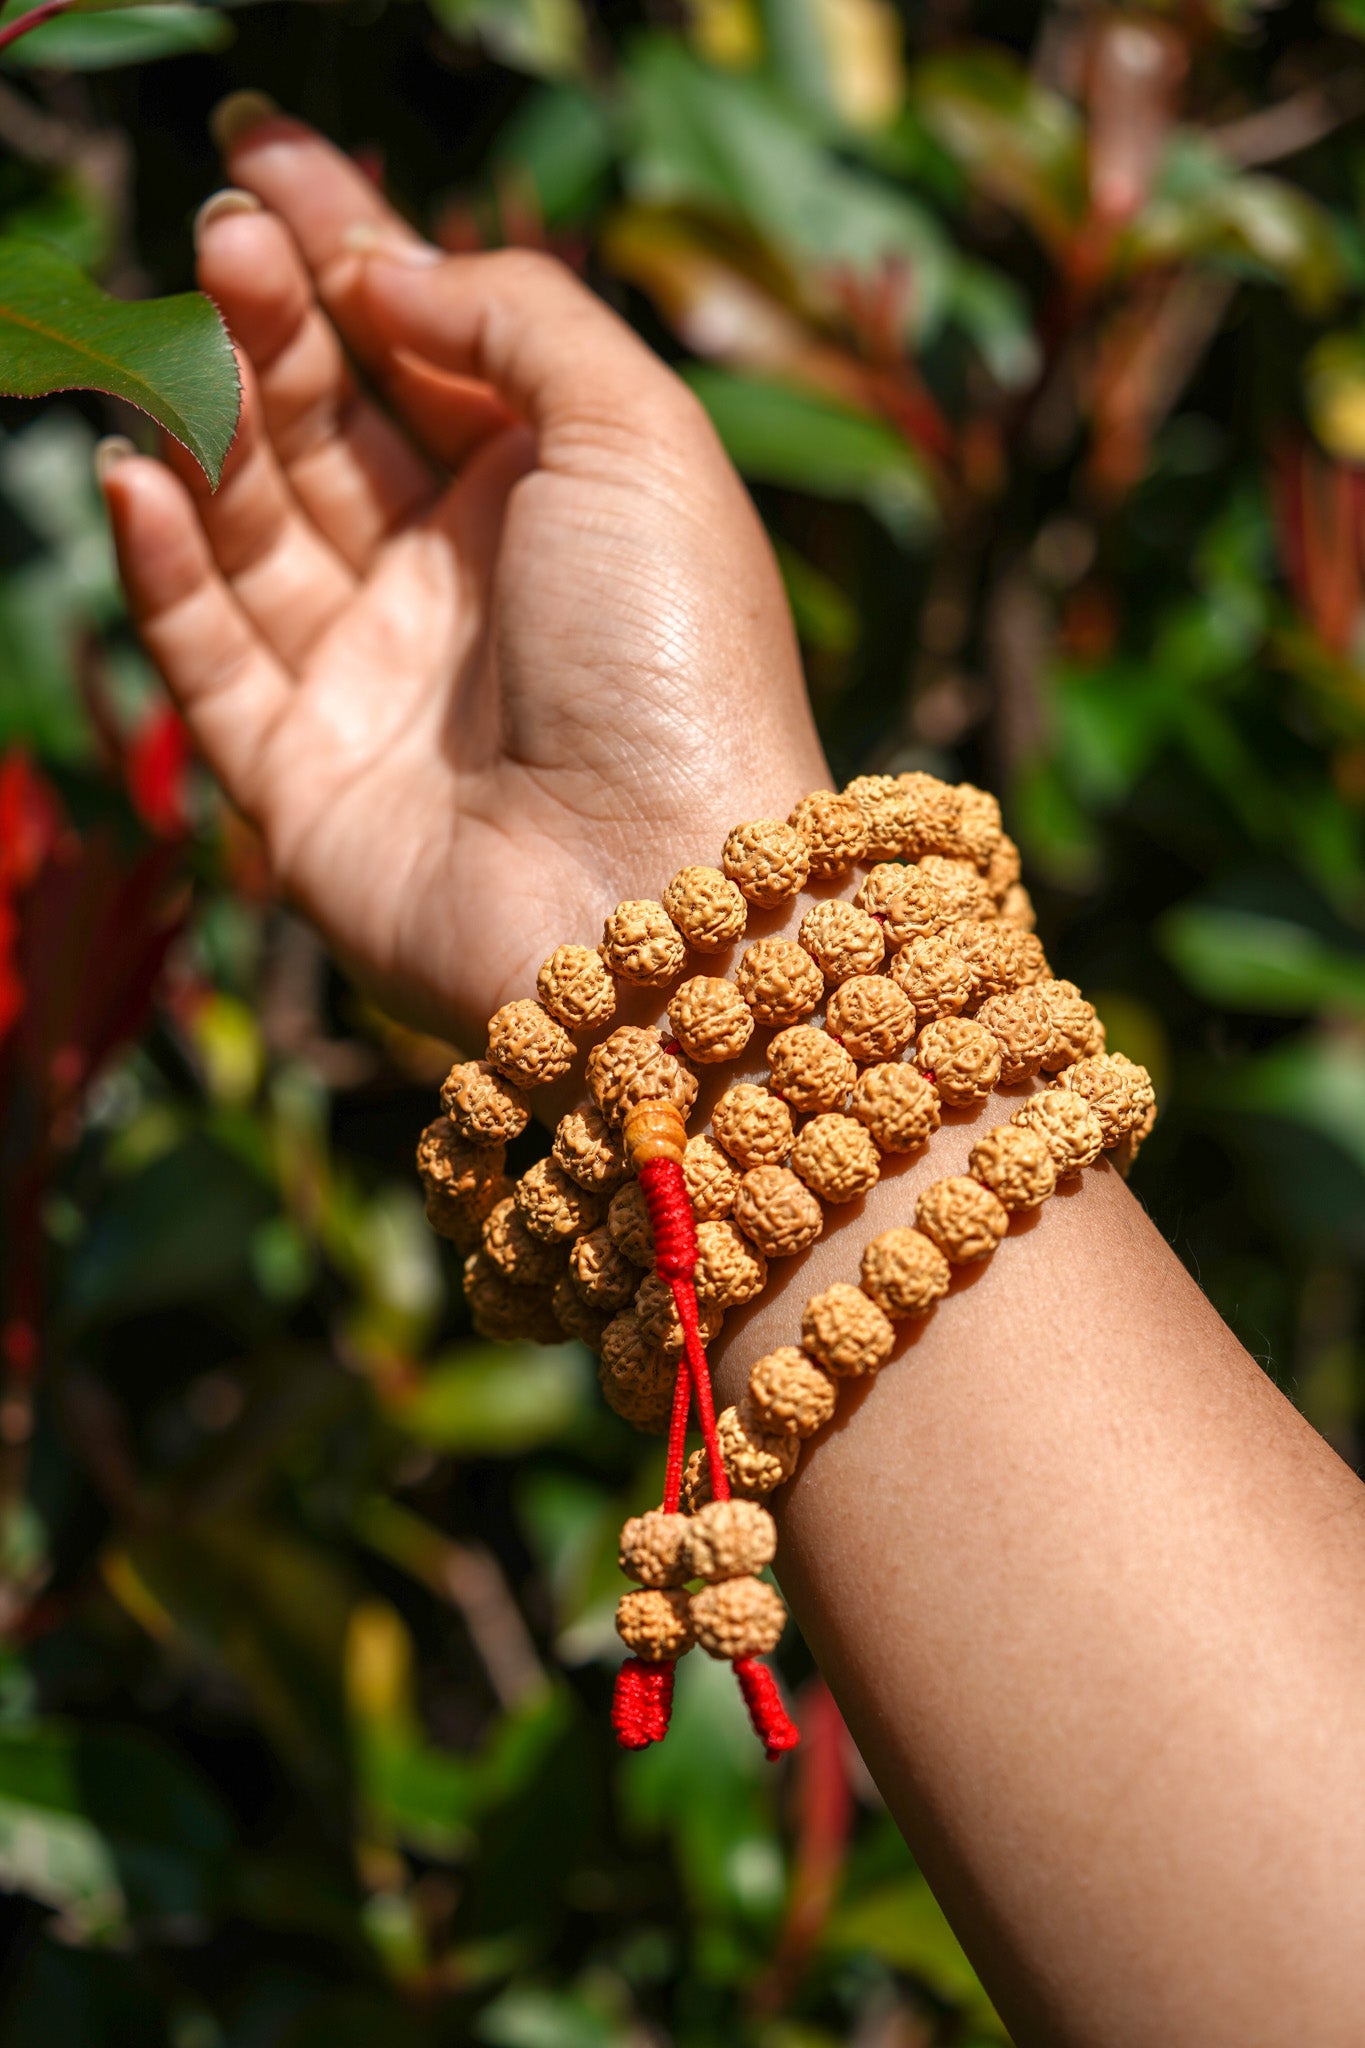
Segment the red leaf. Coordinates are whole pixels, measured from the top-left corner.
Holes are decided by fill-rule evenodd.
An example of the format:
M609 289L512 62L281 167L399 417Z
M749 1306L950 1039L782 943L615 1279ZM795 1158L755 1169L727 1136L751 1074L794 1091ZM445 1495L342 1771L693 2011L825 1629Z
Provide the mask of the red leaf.
M188 766L192 753L187 729L175 709L164 705L147 718L126 749L125 768L130 796L143 822L160 837L181 836L188 828Z

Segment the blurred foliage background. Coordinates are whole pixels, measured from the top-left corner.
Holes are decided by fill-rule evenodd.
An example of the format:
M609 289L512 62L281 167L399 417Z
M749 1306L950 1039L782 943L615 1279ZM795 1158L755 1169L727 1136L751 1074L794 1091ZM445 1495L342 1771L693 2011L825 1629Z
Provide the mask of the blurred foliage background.
M778 1772L758 1761L725 1669L690 1659L669 1744L620 1763L607 1731L617 1524L658 1492L658 1458L596 1401L586 1353L495 1351L469 1336L450 1254L425 1230L410 1155L450 1053L366 1008L270 892L258 846L207 784L123 620L89 457L99 431L148 431L113 400L0 404L0 1341L0 2030L8 2048L424 2048L470 2040L520 2048L755 2042L762 2048L968 2048L1005 2037L796 1643L784 1655L807 1742ZM0 58L0 228L53 245L128 298L191 284L190 216L219 179L205 119L222 92L258 85L338 138L446 247L539 243L575 265L693 380L757 498L780 554L834 771L921 765L995 786L1024 849L1051 958L1098 999L1114 1044L1152 1067L1165 1108L1134 1185L1244 1342L1352 1461L1363 1416L1358 1305L1365 1249L1365 468L1365 4L1178 0L1164 6L884 0L276 0L253 6L156 5L54 18Z

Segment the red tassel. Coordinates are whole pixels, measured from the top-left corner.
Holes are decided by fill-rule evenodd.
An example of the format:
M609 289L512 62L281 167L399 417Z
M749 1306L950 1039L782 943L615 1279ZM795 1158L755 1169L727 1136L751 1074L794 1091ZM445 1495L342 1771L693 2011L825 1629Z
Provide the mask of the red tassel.
M768 1762L775 1761L799 1744L799 1732L787 1713L771 1671L755 1657L749 1656L735 1660L733 1667L755 1731L763 1745Z
M618 1743L624 1749L639 1750L663 1739L668 1729L674 1688L675 1666L672 1662L652 1663L633 1657L624 1661L618 1671L614 1689L611 1719Z

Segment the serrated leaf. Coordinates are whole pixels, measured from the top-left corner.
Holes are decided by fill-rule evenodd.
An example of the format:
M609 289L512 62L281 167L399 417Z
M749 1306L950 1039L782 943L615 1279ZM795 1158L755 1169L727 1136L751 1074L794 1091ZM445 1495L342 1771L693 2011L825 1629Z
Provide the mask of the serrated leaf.
M235 359L222 319L206 296L194 292L154 301L122 301L109 296L67 258L40 243L0 237L0 391L15 397L41 397L60 390L93 389L123 398L152 417L187 448L216 488L236 427L241 395Z

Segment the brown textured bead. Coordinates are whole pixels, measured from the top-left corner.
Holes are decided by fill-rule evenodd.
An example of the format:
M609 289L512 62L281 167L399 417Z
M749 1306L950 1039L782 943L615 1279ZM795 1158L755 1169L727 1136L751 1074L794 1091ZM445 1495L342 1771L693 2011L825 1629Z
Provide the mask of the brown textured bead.
M1004 994L992 996L976 1010L975 1021L989 1031L997 1043L1001 1059L1000 1082L1005 1085L1013 1085L1036 1074L1052 1042L1051 1014L1045 1001L1035 989L1026 987Z
M740 1306L756 1298L766 1285L767 1267L765 1257L744 1235L733 1221L726 1219L699 1223L696 1230L698 1250L695 1274L695 1285L699 1300L714 1303L725 1309Z
M699 1134L688 1139L683 1158L684 1182L694 1216L698 1221L717 1220L729 1216L739 1184L739 1174L725 1153L709 1136Z
M515 1086L529 1089L558 1079L568 1072L574 1057L574 1043L565 1030L540 1003L528 998L504 1004L489 1021L487 1053L488 1062Z
M961 783L955 787L959 805L958 839L962 852L984 873L988 874L990 861L1003 836L1000 806L994 795L969 783Z
M817 791L802 799L789 815L788 822L805 840L808 852L810 878L829 881L843 875L866 855L867 827L861 810L854 800L831 791Z
M975 1142L969 1157L970 1174L985 1184L1010 1213L1037 1207L1052 1194L1057 1177L1046 1142L1036 1130L1009 1122L996 1127Z
M792 1115L784 1102L764 1088L750 1083L739 1083L725 1092L714 1107L712 1125L715 1139L741 1168L782 1164L790 1154L793 1137Z
M950 927L945 934L949 942L968 965L972 973L975 997L984 998L1003 994L1020 985L1024 977L1021 937L1013 928L993 918L988 920L968 920Z
M958 788L922 771L910 771L898 776L899 786L911 800L913 825L910 849L911 857L922 858L927 855L961 858L968 852L963 835L963 799Z
M748 907L738 887L720 869L708 866L688 866L676 873L664 893L663 907L691 949L703 953L721 950L741 938L746 928Z
M855 1062L847 1050L817 1026L795 1025L777 1033L769 1043L769 1088L801 1115L840 1109L859 1073Z
M756 1499L767 1495L793 1474L799 1453L798 1439L768 1430L758 1421L746 1399L721 1411L717 1418L717 1434L725 1468L733 1491L743 1498Z
M1082 1096L1089 1104L1104 1130L1104 1143L1107 1148L1143 1125L1156 1104L1148 1071L1120 1054L1102 1054L1083 1058L1058 1074L1058 1086Z
M767 1258L794 1256L814 1243L823 1230L823 1212L819 1201L789 1167L766 1165L752 1168L744 1174L735 1202L733 1220Z
M569 1112L558 1122L551 1154L564 1173L591 1193L608 1195L626 1178L626 1161L621 1141L595 1108L588 1107Z
M850 1112L867 1130L882 1152L908 1152L924 1145L941 1123L941 1105L938 1091L913 1067L900 1061L872 1065L861 1073L850 1097Z
M864 1292L892 1320L924 1312L946 1292L951 1277L949 1265L936 1245L916 1230L898 1226L877 1236L864 1249L861 1261L861 1281Z
M791 1158L792 1168L823 1203L842 1204L866 1193L880 1178L880 1151L862 1122L843 1114L822 1114L809 1121L795 1137Z
M510 1184L502 1170L505 1156L504 1145L473 1146L460 1136L454 1124L444 1115L426 1126L417 1148L417 1164L425 1195L427 1217L433 1228L467 1253L479 1243L482 1224L496 1204L510 1194Z
M771 1513L756 1501L734 1499L722 1502L713 1501L699 1508L694 1516L684 1519L686 1550L691 1569L689 1574L711 1582L760 1571L775 1557L777 1542L776 1527Z
M451 1069L441 1089L441 1106L461 1137L476 1146L508 1141L522 1134L529 1120L530 1106L525 1094L484 1062L460 1062Z
M608 1405L625 1420L646 1433L663 1434L668 1428L676 1376L675 1363L645 1343L633 1310L626 1310L613 1317L603 1333L599 1383Z
M615 1013L616 993L612 978L598 953L578 944L564 944L556 948L539 969L536 992L547 1011L564 1028L575 1031L602 1024Z
M512 1181L504 1174L497 1174L468 1193L448 1193L437 1187L428 1187L425 1198L425 1214L430 1227L439 1235L451 1242L464 1255L479 1247L484 1220L493 1208L512 1193Z
M595 1106L610 1125L618 1125L626 1110L638 1102L670 1099L686 1116L697 1094L697 1077L687 1061L667 1049L662 1035L656 1030L623 1025L588 1054L586 1079Z
M866 858L874 862L910 858L916 849L914 796L902 788L894 776L870 775L856 778L846 786L844 794L855 801L862 812L867 828Z
M770 937L758 940L746 949L736 970L735 984L761 1026L776 1028L793 1024L812 1012L824 998L824 980L819 968L802 946L785 938Z
M837 1400L836 1389L829 1375L797 1346L783 1346L759 1359L751 1368L748 1391L749 1405L763 1426L804 1439L812 1435L833 1417Z
M829 899L813 905L804 915L799 930L800 944L816 963L826 983L836 985L855 975L875 973L881 969L886 949L882 928L869 913L841 900Z
M607 1214L607 1228L613 1244L638 1268L653 1268L655 1255L653 1232L644 1192L637 1181L632 1180L624 1184L611 1199Z
M543 1343L560 1342L560 1327L552 1309L550 1289L524 1287L507 1279L481 1249L466 1258L463 1275L465 1295L474 1328L481 1336L500 1341L526 1340Z
M601 1198L591 1194L567 1176L552 1158L542 1158L526 1170L514 1189L516 1202L531 1235L550 1243L566 1242L594 1226L601 1213Z
M943 929L948 920L948 904L937 883L919 867L900 864L881 864L871 869L854 900L880 923L887 944L892 950L917 938L932 936Z
M917 1204L916 1219L918 1229L929 1238L952 1264L970 1263L991 1253L1009 1228L1008 1210L990 1190L967 1176L946 1176L922 1191Z
M1104 1146L1104 1130L1097 1116L1082 1096L1063 1088L1053 1088L1033 1095L1012 1114L1010 1122L1037 1131L1048 1147L1059 1180L1093 1163Z
M1041 942L1032 931L1021 929L1016 923L1013 928L1018 932L1021 967L1021 985L1034 985L1053 979L1052 972Z
M802 1312L801 1341L803 1349L830 1373L840 1377L854 1377L876 1372L888 1359L894 1344L895 1328L879 1306L859 1288L839 1281L808 1300Z
M722 868L750 902L769 909L798 895L808 877L811 862L806 840L796 828L776 819L759 819L743 822L729 833L722 854Z
M1029 892L1022 884L1013 884L999 900L998 915L1001 921L1025 934L1033 935L1036 925L1036 914Z
M1072 981L1051 979L1033 984L1048 1006L1053 1025L1052 1042L1042 1064L1045 1071L1056 1072L1078 1060L1103 1052L1105 1048L1104 1028L1091 1005Z
M674 1661L690 1649L695 1639L690 1597L684 1590L650 1587L623 1595L616 1606L616 1630L634 1655L648 1662L658 1663Z
M607 1224L600 1224L575 1239L569 1253L569 1278L583 1303L596 1311L611 1313L626 1307L633 1299L640 1277L640 1269L613 1240Z
M668 1019L673 1033L690 1059L706 1064L735 1060L746 1046L754 1029L754 1015L735 983L716 977L696 976L678 985L669 1004Z
M937 887L943 901L945 917L950 925L969 920L988 920L995 915L995 905L985 881L970 861L936 854L926 854L919 863L920 872Z
M546 1242L530 1233L513 1197L509 1195L492 1209L483 1226L481 1240L484 1251L504 1277L523 1286L552 1288L564 1267L564 1253L558 1244Z
M620 1532L618 1551L619 1567L624 1574L644 1586L658 1589L676 1587L694 1574L690 1554L693 1525L685 1515L656 1509L628 1519Z
M642 1338L652 1348L661 1352L671 1360L678 1358L684 1349L684 1333L671 1283L656 1273L648 1273L640 1282L634 1298L634 1310ZM719 1304L698 1299L699 1329L703 1345L712 1342L721 1328L724 1312Z
M947 1016L925 1026L918 1035L914 1057L922 1072L933 1076L934 1085L943 1101L954 1105L972 1102L990 1092L1001 1076L1001 1054L996 1040L986 1028L971 1019Z
M991 854L985 872L985 880L992 896L997 903L1003 903L1009 891L1020 883L1022 869L1019 849L1014 840L1002 832Z
M647 1163L657 1159L665 1159L680 1166L685 1153L686 1141L685 1119L676 1104L667 1100L633 1104L625 1113L622 1120L622 1141L629 1169L637 1175Z
M594 1311L583 1302L575 1290L568 1275L564 1273L556 1280L551 1297L552 1311L564 1336L580 1341L591 1351L599 1354L609 1314Z
M914 1029L914 1012L906 994L893 980L879 976L854 976L832 993L827 1006L827 1029L858 1062L885 1061L903 1050Z
M786 1611L778 1593L766 1582L750 1575L722 1580L709 1584L690 1597L690 1619L695 1641L710 1657L727 1661L768 1654L777 1646L786 1625Z
M603 922L602 957L613 975L636 986L663 986L681 971L686 950L683 937L662 904L651 899L629 899L617 904Z
M974 994L974 979L970 968L945 936L937 935L911 941L899 949L891 963L888 976L907 998L918 1024L962 1011Z

